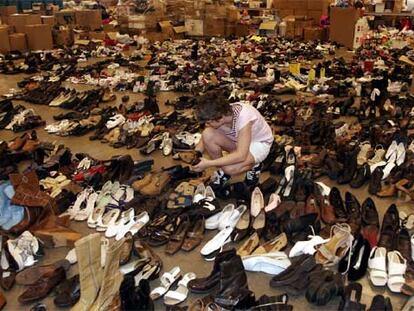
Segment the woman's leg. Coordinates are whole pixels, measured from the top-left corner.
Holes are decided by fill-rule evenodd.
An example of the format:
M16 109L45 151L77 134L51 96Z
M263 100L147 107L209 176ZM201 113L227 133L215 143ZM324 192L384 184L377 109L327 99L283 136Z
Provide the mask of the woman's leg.
M232 152L236 150L236 143L231 140L225 135L221 132L212 128L208 127L204 129L202 135L203 145L211 159L215 159L219 158L223 156L223 151Z
M244 173L252 169L255 164L255 160L252 154L249 151L249 154L246 160L235 164L229 165L222 167L223 172L231 176L237 175L243 173Z

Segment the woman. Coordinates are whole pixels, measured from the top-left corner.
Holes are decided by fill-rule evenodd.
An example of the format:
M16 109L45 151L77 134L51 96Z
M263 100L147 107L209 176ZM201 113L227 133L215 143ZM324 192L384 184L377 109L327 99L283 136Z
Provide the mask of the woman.
M261 163L265 160L269 153L274 139L272 134L272 130L258 110L249 104L239 103L229 104L222 94L216 91L212 91L201 97L196 108L196 115L200 123L204 124L205 126L200 143L196 146L196 151L203 153L205 150L211 159L201 158L199 163L193 166L193 169L200 172L210 167L218 167L213 181L213 185L220 187L224 186L232 176L246 172L245 182L249 185L253 185L257 183L260 175ZM224 150L227 154L222 154Z

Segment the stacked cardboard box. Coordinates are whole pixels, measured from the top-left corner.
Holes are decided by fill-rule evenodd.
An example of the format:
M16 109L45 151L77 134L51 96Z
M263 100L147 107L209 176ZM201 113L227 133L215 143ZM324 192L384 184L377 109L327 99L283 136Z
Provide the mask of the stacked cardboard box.
M278 13L281 18L294 15L297 16L306 16L312 19L314 24L319 24L320 17L323 15L328 15L328 11L330 6L333 1L331 0L273 0L273 7L278 9Z
M0 17L3 24L8 24L8 19L10 15L18 13L17 12L17 7L15 6L0 6Z
M10 51L9 32L9 26L5 25L0 25L0 53L6 53Z
M13 33L15 34L10 34L9 37L10 47L11 51L19 51L23 52L27 50L27 43L26 34L24 33Z
M29 50L49 50L53 48L53 40L52 35L51 26L47 24L36 24L32 25L25 25L25 33L27 37L27 45Z

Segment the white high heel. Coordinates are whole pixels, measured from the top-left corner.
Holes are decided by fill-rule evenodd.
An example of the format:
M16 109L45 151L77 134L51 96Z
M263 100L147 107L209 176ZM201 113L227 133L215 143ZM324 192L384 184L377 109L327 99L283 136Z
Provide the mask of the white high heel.
M94 192L90 194L87 199L86 208L82 209L74 216L74 220L77 221L84 221L88 219L89 215L93 212L98 195L98 194Z
M108 227L114 225L120 214L120 210L117 208L113 208L111 209L100 217L97 222L96 229L98 232L102 232L106 231Z
M109 238L116 236L120 228L130 221L134 218L135 212L133 208L130 208L129 210L122 212L118 220L112 225L108 226L107 231L106 229L105 235L108 239Z
M118 231L116 235L115 240L120 240L129 232L131 232L132 236L134 235L141 229L149 222L149 216L147 212L142 212L126 223L118 228Z

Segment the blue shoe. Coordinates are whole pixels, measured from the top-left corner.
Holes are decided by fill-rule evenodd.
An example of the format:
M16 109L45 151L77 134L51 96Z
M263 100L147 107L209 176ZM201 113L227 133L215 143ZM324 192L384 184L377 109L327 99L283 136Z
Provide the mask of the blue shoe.
M7 182L5 183L1 183L0 186L0 227L8 221L11 217L11 213L10 209L7 208L8 203L7 205L8 198L4 192L4 189L10 184Z
M0 225L4 230L8 230L22 221L24 217L24 208L21 206L11 204L11 199L14 195L14 191L13 187L8 182L1 185L0 190L0 195L2 198L0 201L3 203L1 207L4 213L0 217Z

